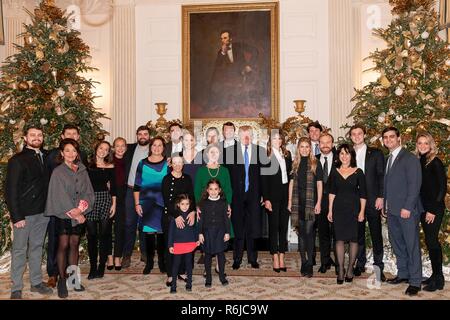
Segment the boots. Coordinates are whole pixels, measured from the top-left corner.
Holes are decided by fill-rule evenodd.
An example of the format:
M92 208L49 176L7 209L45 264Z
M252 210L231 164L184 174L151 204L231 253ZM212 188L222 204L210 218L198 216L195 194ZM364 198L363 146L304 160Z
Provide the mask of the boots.
M66 279L62 278L59 278L57 285L57 287L58 297L63 299L68 297L68 290L66 284Z
M95 279L97 276L97 268L96 264L94 265L91 264L90 270L87 278L89 280Z
M436 249L429 250L429 253L432 266L433 272L432 276L424 282L428 282L423 289L424 291L433 292L437 290L442 290L444 287L445 281L442 270L442 252L440 248Z

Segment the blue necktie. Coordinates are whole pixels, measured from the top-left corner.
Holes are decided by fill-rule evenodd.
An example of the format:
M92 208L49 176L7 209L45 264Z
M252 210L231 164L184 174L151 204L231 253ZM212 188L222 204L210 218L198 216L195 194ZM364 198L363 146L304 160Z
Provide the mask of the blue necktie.
M248 146L245 146L244 158L245 170L245 192L247 192L249 187L249 174L248 176L249 170L249 159L248 150Z
M315 155L321 154L320 153L320 151L319 144L315 144Z

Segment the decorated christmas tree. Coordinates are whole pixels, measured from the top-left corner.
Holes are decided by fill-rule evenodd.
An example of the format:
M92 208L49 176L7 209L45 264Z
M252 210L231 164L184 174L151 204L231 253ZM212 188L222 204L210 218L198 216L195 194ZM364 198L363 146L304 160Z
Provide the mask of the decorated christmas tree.
M374 31L375 35L380 37L387 43L387 48L383 50L377 50L368 57L374 64L373 70L379 73L379 78L358 90L353 98L355 105L349 117L353 118L353 123L361 123L366 126L371 145L380 145L381 132L385 127L393 125L399 129L402 135L402 143L412 152L415 148L415 137L419 131L428 131L435 139L439 148L439 156L443 161L447 168L450 164L450 126L449 87L450 45L438 35L439 29L438 16L434 8L434 0L389 0L392 6L393 20L386 29L378 29ZM450 261L450 225L447 213L440 233L446 264ZM447 209L449 204L447 194ZM347 128L352 124L346 124Z
M44 0L34 9L34 13L28 12L32 22L24 27L24 33L17 36L24 38L24 45L15 45L18 52L12 56L8 57L1 68L0 90L0 159L2 164L0 168L0 176L3 180L6 160L22 147L22 132L26 125L34 124L42 127L45 135L44 147L49 149L57 146L63 126L68 123L79 125L83 149L90 149L95 141L104 139L105 133L99 120L106 115L96 110L93 103L94 97L92 91L95 83L90 79L83 78L83 73L90 72L96 70L88 65L90 61L89 47L81 40L79 31L70 28L70 17L63 11L55 6L51 0ZM3 199L3 190L0 190L0 214L2 218L2 235L0 249L5 247L8 237L3 229L7 222L7 214Z

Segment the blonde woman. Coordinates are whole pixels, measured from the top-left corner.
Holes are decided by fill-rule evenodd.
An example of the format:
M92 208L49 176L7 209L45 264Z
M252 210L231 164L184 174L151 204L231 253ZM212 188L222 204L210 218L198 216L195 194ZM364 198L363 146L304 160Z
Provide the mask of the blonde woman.
M292 208L293 212L298 212L299 218L299 249L302 264L300 272L302 276L313 277L313 263L314 259L313 255L315 242L314 235L314 224L316 216L320 214L323 188L323 174L322 167L312 151L311 139L303 137L298 140L296 156L293 163L292 174L294 181L290 193L294 195L293 199Z
M438 236L445 210L445 198L447 186L446 175L443 163L437 156L438 151L433 137L428 133L425 132L418 135L416 141L416 154L420 160L422 171L422 181L420 193L421 200L425 211L421 215L421 223L425 236L425 240L432 266L432 273L431 277L424 281L425 286L422 290L431 292L443 289L445 283L442 268L442 250Z

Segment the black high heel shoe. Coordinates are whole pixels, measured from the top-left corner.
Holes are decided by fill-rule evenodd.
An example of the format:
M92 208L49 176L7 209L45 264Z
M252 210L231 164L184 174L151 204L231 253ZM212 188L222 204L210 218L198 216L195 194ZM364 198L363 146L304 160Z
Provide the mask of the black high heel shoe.
M108 265L106 266L107 270L113 270L114 268L114 264L112 265Z
M273 268L273 271L277 272L275 273L280 273L280 268Z
M344 279L340 279L338 274L337 279L337 283L338 285L342 285L344 283ZM345 268L343 273L344 275L345 273Z
M349 277L345 276L345 282L347 282L351 283L353 281L353 277L355 276Z
M117 271L121 271L122 270L122 266L121 265L119 266L114 266L114 269Z
M287 272L287 267L280 267L279 270L283 272Z

